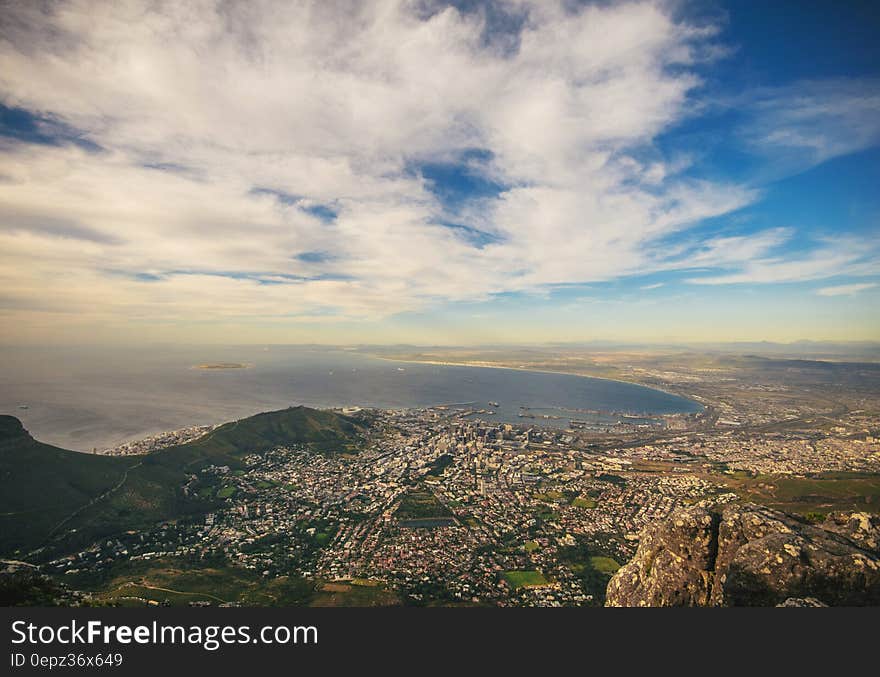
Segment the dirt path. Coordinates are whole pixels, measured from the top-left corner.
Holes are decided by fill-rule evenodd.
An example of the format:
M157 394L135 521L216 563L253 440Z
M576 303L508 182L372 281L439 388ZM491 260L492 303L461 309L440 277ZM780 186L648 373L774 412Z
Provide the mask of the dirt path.
M127 469L123 474L122 478L116 484L106 491L92 499L87 503L70 514L50 530L46 538L47 542L60 529L74 518L85 510L103 500L122 487L127 480L130 472L138 468L142 465L143 461L141 461Z

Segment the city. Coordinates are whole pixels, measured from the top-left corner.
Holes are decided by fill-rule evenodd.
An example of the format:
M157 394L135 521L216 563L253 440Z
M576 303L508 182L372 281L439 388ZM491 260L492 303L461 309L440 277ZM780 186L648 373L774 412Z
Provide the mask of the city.
M305 672L432 669L462 672L558 672L573 648L587 668L604 656L636 672L666 664L710 673L736 658L754 670L794 672L828 657L831 671L873 655L880 584L880 0L17 0L0 0L0 612L11 631L8 662L13 672L66 667L249 673L276 664ZM616 608L752 608L748 612L641 614ZM870 607L853 613L766 611L777 608ZM77 641L72 621L104 640Z
M877 369L869 368L867 383L827 402L829 385L816 397L816 386L792 385L814 377L804 374L771 384L773 372L765 372L766 390L787 394L767 421L767 404L754 398L754 388L741 392L721 387L713 399L708 383L699 384L705 408L696 414L658 416L637 426L623 416L617 422L545 428L524 417L521 423L503 423L483 415L494 403L391 410L348 408L338 412L365 424L356 451L328 452L301 443L243 455L241 468L212 464L191 475L180 489L184 496L211 501L210 513L163 522L150 529L132 530L46 562L40 570L72 588L86 588L88 604L270 604L285 597L243 598L187 581L186 570L206 568L249 576L257 590L280 586L299 603L338 605L390 605L602 606L609 577L633 556L644 528L668 518L675 510L711 499L715 504L748 499L796 514L807 523L819 521L832 511L857 508L876 513L880 495L880 397L873 394ZM113 454L144 454L209 431L214 427L194 427L115 450ZM674 388L674 375L667 371L665 387Z

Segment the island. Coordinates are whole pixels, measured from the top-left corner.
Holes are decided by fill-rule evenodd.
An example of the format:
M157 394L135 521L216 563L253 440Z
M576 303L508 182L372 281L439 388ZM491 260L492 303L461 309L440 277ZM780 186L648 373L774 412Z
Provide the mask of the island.
M207 363L196 365L191 368L206 370L218 370L241 369L249 368L251 365L243 363L223 362L213 362L211 363Z

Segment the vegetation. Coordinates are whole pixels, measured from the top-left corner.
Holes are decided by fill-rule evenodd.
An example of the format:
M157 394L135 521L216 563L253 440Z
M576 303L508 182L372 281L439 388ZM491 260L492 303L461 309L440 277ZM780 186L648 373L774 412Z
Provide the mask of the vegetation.
M746 473L738 471L730 474L723 474L712 477L728 486L744 499L786 512L797 514L811 521L821 521L828 512L840 510L853 510L875 512L880 508L880 475L848 472L818 473L810 477L795 477Z
M352 582L350 585L337 583L331 583L323 585L312 597L308 605L316 607L383 607L400 605L401 602L396 593L388 589L383 585L363 585Z
M538 587L550 584L541 572L536 570L512 570L504 572L503 577L513 590L526 587Z
M589 561L593 568L603 574L613 575L621 566L617 561L612 558L604 556L589 556Z
M223 499L230 498L235 495L237 489L233 486L225 486L218 491L216 495L218 499Z
M0 537L0 553L15 554L21 549L34 547L47 537L70 516L94 500L120 484L139 460L134 457L105 457L72 452L35 441L24 429L19 420L11 416L0 416Z
M545 492L533 494L533 498L537 500L549 503L564 502L565 500L565 495L559 491L551 490Z
M317 410L301 406L279 411L261 413L251 417L222 425L207 435L192 442L160 451L154 455L176 455L190 467L198 467L204 463L220 464L224 461L232 467L238 466L242 455L248 453L262 453L278 446L295 443L306 444L311 448L322 453L348 453L357 451L363 430L362 426L352 418L334 412Z
M51 606L62 605L66 606L80 601L66 586L29 568L22 567L12 571L6 571L0 574L0 606Z
M179 557L150 561L124 561L116 564L108 575L95 579L88 576L72 577L72 582L91 592L98 603L123 606L145 606L152 603L170 606L185 606L195 602L214 604L232 603L250 606L291 606L308 604L314 597L313 585L298 577L283 577L266 580L257 572L219 562L194 562Z
M298 407L265 413L220 426L207 435L186 444L171 447L142 456L110 457L70 451L36 442L13 416L0 416L0 554L19 556L42 546L44 556L75 549L107 535L206 512L215 505L214 501L230 497L235 488L208 484L188 493L182 489L192 476L211 465L241 469L243 455L265 452L280 445L302 444L322 453L350 453L360 447L364 429L355 419L332 412Z
M559 520L559 515L557 512L544 508L538 509L535 513L535 517L539 520L543 522L553 522Z
M582 543L576 546L571 546L560 549L559 560L567 566L578 577L584 590L589 594L593 595L593 603L600 605L604 603L606 589L611 576L620 568L620 564L613 558L603 553L596 546L592 547Z
M431 464L431 468L428 473L429 476L438 477L442 474L445 469L452 464L454 460L452 455L448 454L442 454Z
M417 519L450 518L454 516L445 505L439 501L435 495L428 491L415 490L406 494L402 500L395 514L400 519Z

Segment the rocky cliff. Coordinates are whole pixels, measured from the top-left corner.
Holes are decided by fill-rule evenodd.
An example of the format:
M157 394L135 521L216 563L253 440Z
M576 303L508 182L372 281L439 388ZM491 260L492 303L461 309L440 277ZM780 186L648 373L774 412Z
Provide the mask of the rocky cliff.
M879 605L880 598L880 518L864 513L832 513L820 526L807 525L786 514L753 504L702 504L675 512L669 519L649 527L642 533L636 556L615 574L607 587L606 606L800 606Z

